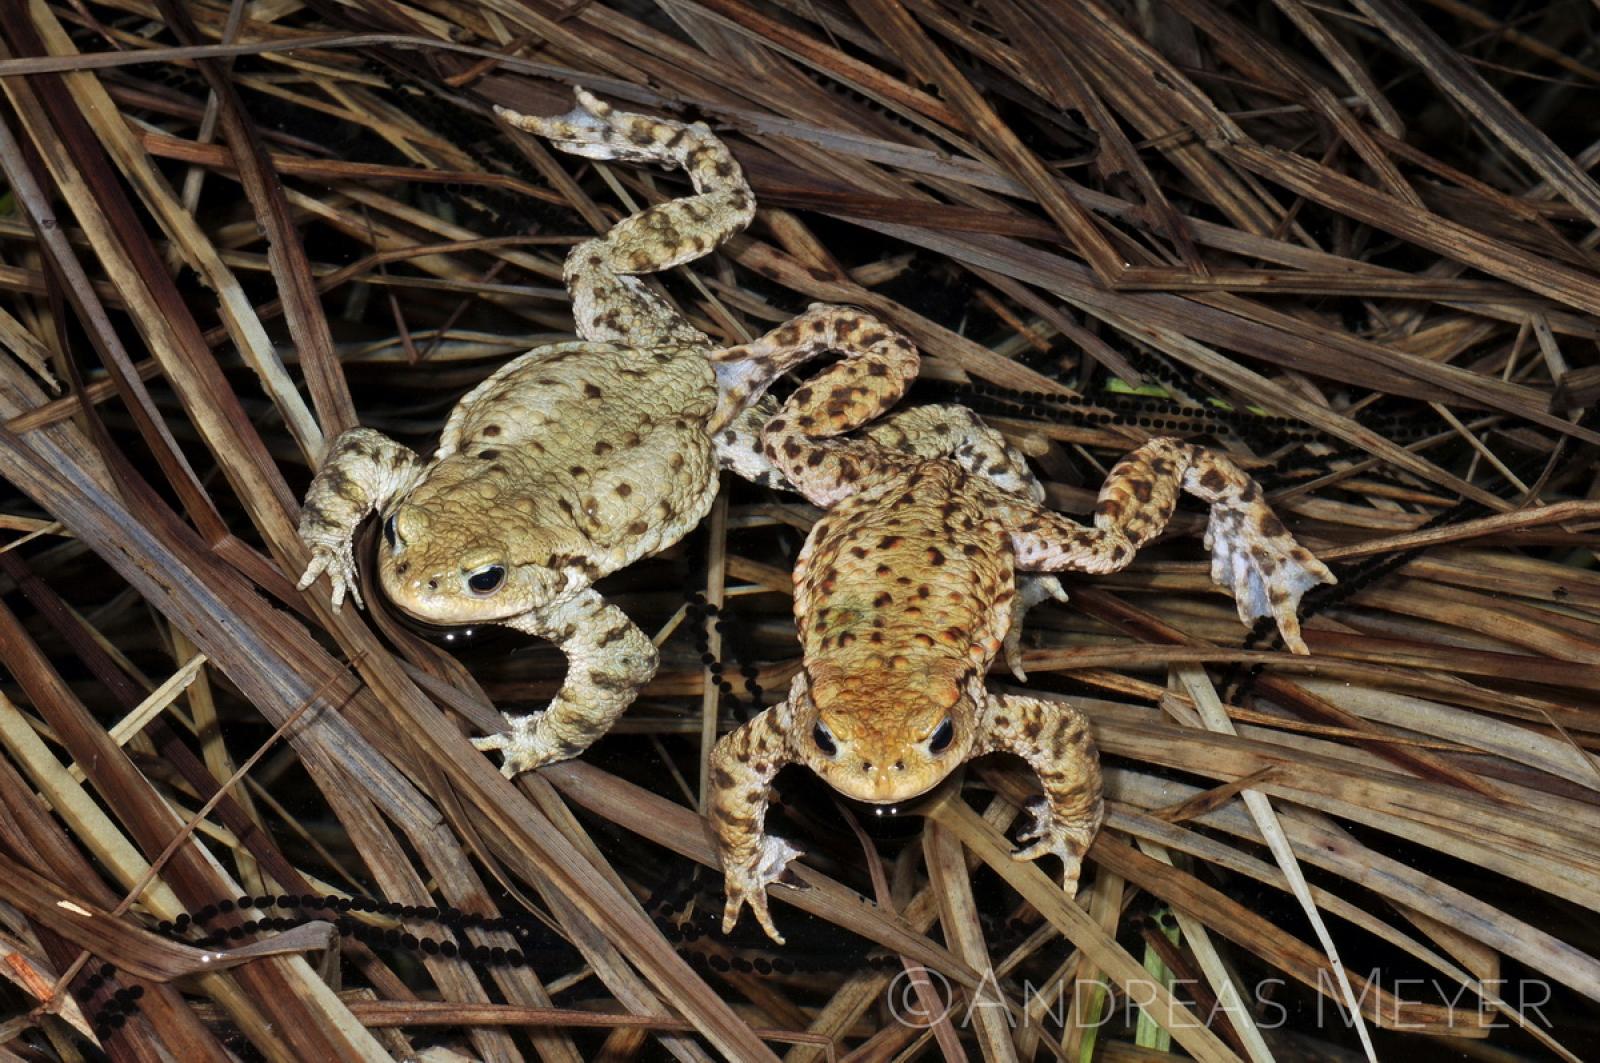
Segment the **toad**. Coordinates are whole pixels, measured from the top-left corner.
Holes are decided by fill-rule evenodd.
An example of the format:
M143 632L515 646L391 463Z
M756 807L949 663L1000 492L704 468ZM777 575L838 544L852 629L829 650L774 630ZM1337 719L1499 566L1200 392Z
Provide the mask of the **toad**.
M1290 534L1266 504L1259 486L1223 454L1172 438L1152 439L1116 464L1100 491L1090 527L1043 507L1044 491L1017 452L967 410L945 406L908 410L864 438L838 438L848 428L830 415L830 396L802 387L764 428L763 451L783 475L825 513L811 529L794 570L794 612L803 658L786 698L721 739L713 750L709 814L726 880L725 933L747 903L769 937L782 944L768 909L766 890L799 852L788 842L764 833L771 779L788 763L802 762L848 798L889 806L926 794L968 759L993 751L1017 754L1036 772L1042 787L1018 860L1054 853L1064 862L1064 888L1075 894L1081 861L1103 818L1097 750L1084 717L1065 702L988 691L985 675L1002 650L1020 677L1016 640L1023 611L1059 586L1026 582L1042 572L1110 573L1121 569L1168 523L1181 488L1211 505L1206 538L1213 580L1233 593L1241 621L1272 615L1291 651L1307 653L1295 612L1302 593L1334 575ZM869 337L842 337L845 349L859 349Z
M775 407L763 394L772 381L805 360L837 348L836 333L869 320L848 309L818 305L755 342L721 350L641 278L698 258L748 225L756 204L730 150L705 126L624 113L579 88L575 110L553 119L499 111L505 120L581 157L674 165L686 171L696 194L654 205L572 249L563 268L580 339L531 350L500 368L458 402L430 459L366 427L345 431L332 444L307 493L298 533L312 555L299 584L302 590L326 573L336 610L347 593L362 605L351 545L358 526L375 512L381 519L377 577L389 599L408 615L439 626L495 622L557 643L568 659L566 679L546 710L508 719L505 732L474 740L478 749L501 752L506 776L579 754L607 731L658 666L652 640L592 587L596 580L677 542L707 515L719 487L719 466L772 486L784 482L759 449L758 429ZM828 387L849 386L852 417L871 419L895 403L918 370L917 351L901 343L876 347L827 370Z

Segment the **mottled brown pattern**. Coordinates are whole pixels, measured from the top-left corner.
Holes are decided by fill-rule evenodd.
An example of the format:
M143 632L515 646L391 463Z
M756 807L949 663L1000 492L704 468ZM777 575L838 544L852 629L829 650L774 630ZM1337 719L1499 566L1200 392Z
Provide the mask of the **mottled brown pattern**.
M1092 529L1042 507L1043 490L1014 451L970 413L940 406L901 413L859 439L824 438L854 425L844 418L820 432L806 432L800 414L817 410L816 396L797 394L764 432L763 443L775 463L814 504L832 507L807 539L794 571L794 606L804 665L785 702L722 740L718 761L741 796L764 788L771 777L739 755L756 732L814 770L837 790L858 800L893 804L927 792L970 756L996 750L1019 754L1036 770L1045 794L1019 859L1054 853L1064 861L1064 886L1075 891L1082 859L1102 819L1098 757L1084 719L1064 703L989 694L983 680L1002 649L1021 679L1015 639L1025 609L1061 589L1036 577L1019 584L1017 570L1107 572L1122 567L1165 526L1184 487L1212 505L1213 576L1237 596L1240 615L1274 615L1290 648L1306 653L1294 612L1301 592L1332 575L1289 536L1247 476L1223 456L1176 440L1156 439L1119 462L1102 488ZM723 927L730 930L745 903L775 939L764 888L783 868L770 863L772 852L792 852L785 842L763 837L758 817L714 818L728 890ZM872 398L851 389L855 418L870 416ZM861 324L840 316L833 327L847 332ZM857 338L886 342L875 328Z
M312 555L300 586L329 573L335 606L358 591L350 543L360 522L375 511L385 519L377 573L390 599L405 612L434 624L500 623L558 642L568 657L568 677L546 711L509 720L509 731L478 740L479 749L503 750L506 775L575 754L607 730L655 669L655 649L639 629L592 590L593 581L676 542L705 516L717 491L719 464L760 483L782 486L782 476L759 454L759 430L776 406L762 397L773 380L824 348L720 350L635 275L664 270L696 258L748 224L755 208L750 190L727 148L705 127L622 113L579 89L575 110L554 119L499 112L506 121L583 157L656 163L685 169L695 194L652 206L571 250L564 271L580 341L533 350L502 367L459 402L445 426L435 455L428 461L370 430L357 429L336 439L308 494L299 530Z
M892 802L922 794L983 746L989 697L982 683L989 663L1007 647L1014 616L1046 595L1061 593L1052 577L1031 581L1019 596L1005 530L983 510L987 492L1016 487L1015 502L1042 498L1043 491L1014 450L967 411L950 407L926 407L893 415L858 440L829 442L826 449L848 448L853 465L877 478L841 501L814 527L795 570L795 612L805 663L786 700L720 742L713 757L734 785L714 787L713 814L727 884L726 929L748 903L769 935L780 941L768 911L765 884L775 881L793 851L787 843L763 835L761 821L770 772L758 771L744 753L758 734L766 757L804 761L843 793L867 801ZM790 436L789 417L768 424L767 443L779 436L816 450L815 441ZM1098 770L1091 752L1073 778L1098 795ZM751 792L759 794L756 816L720 815L717 809L745 809ZM837 489L839 465L824 465L825 491ZM1083 834L1085 821L1079 815L1074 829Z

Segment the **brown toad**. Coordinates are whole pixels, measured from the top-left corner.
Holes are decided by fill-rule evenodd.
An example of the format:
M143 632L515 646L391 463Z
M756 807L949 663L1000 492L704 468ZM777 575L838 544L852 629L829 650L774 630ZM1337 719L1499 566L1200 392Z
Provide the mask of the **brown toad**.
M1212 505L1205 545L1213 552L1212 579L1233 591L1241 620L1272 615L1291 650L1306 653L1295 611L1303 591L1334 578L1274 517L1255 482L1222 455L1173 439L1153 439L1116 465L1100 492L1091 528L1042 507L1043 489L1004 439L965 410L943 406L904 411L865 440L816 439L816 406L799 392L764 428L764 450L777 468L814 503L829 510L810 532L794 572L794 611L804 662L785 699L722 739L713 750L710 817L726 879L725 932L747 902L770 937L779 942L764 892L798 853L788 842L763 833L769 784L785 763L803 762L849 798L889 805L925 794L967 759L998 750L1019 755L1037 772L1044 792L1019 860L1054 852L1064 860L1064 886L1075 893L1081 860L1103 817L1098 757L1084 717L1065 703L987 691L984 677L1001 650L1021 677L1014 649L1023 611L1058 587L1021 572L1110 572L1120 569L1169 522L1180 487Z
M657 162L684 168L697 194L650 207L573 249L564 266L580 340L535 349L505 365L459 401L430 460L369 429L351 429L335 440L307 495L298 533L313 554L299 585L304 588L326 571L337 609L347 591L361 604L351 544L358 525L375 511L383 518L377 572L388 598L406 613L434 624L499 623L557 642L568 658L567 678L546 711L509 719L508 731L474 741L483 750L503 750L505 775L578 754L606 731L656 669L657 655L650 638L592 588L595 580L676 542L706 515L718 489L718 465L764 483L783 483L757 447L758 431L772 405L758 405L768 384L798 363L830 349L839 322L855 327L862 318L848 310L818 306L754 343L722 351L638 277L698 258L750 223L754 197L731 154L707 127L619 112L580 89L575 110L554 119L500 112L508 122L548 138L565 151L591 158ZM871 417L895 402L917 370L917 351L903 343L871 350L819 376L852 387L851 408Z

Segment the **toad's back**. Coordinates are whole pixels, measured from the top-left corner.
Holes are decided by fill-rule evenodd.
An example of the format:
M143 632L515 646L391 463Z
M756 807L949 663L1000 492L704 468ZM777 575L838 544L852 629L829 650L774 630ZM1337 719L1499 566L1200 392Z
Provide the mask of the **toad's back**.
M703 426L716 401L714 375L702 351L676 348L636 349L613 344L581 342L543 347L505 366L463 399L446 426L436 461L409 501L436 510L461 508L463 519L492 521L502 532L511 527L571 528L596 546L595 563L606 570L655 551L702 518L717 485L714 450Z
M797 567L795 613L808 667L822 663L870 684L882 671L923 673L937 659L986 666L1000 647L1014 594L1012 550L1001 528L984 511L965 471L941 458L917 463L876 489L844 500L820 520Z

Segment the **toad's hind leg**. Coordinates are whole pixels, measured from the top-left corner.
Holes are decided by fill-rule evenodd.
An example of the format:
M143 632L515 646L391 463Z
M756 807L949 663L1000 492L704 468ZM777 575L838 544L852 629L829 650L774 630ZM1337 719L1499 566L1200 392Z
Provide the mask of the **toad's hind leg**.
M761 454L785 479L813 503L826 508L871 480L874 466L890 467L912 459L869 443L819 442L867 424L899 401L917 372L920 360L914 345L905 337L868 314L845 307L814 305L795 319L752 342L713 353L719 391L718 428L729 424L760 397L768 386L790 368L831 351L845 357L796 389L762 431Z
M760 399L772 383L797 366L833 351L844 358L798 388L763 430L763 450L792 450L803 437L832 437L871 422L900 399L917 373L921 360L912 342L873 316L849 307L815 304L795 318L751 342L715 351L711 356L718 384L718 408L712 424L713 430L724 430ZM796 435L793 447L773 438L787 429ZM788 462L772 462L804 493L801 481L787 474Z
M779 410L779 403L773 395L763 395L725 424L718 424L714 429L714 443L719 466L755 484L778 489L794 490L788 482L765 455L760 444L763 428Z
M674 343L704 345L707 339L634 275L661 271L700 257L749 224L754 212L754 198L739 167L724 144L702 123L691 124L622 112L580 88L576 90L577 107L566 115L551 117L523 115L498 107L496 111L510 123L551 140L559 149L588 158L663 163L684 169L697 195L662 203L617 222L604 236L580 244L568 255L564 275L573 299L577 330L585 339L653 346Z
M1001 489L1033 501L1044 501L1046 491L1028 466L1025 458L998 432L965 407L954 405L930 405L894 410L862 431L860 437L882 447L916 458L950 458L971 474L987 479ZM765 395L719 432L716 440L720 463L752 482L774 487L791 486L761 451L761 433L781 406L771 395Z
M1266 503L1260 487L1225 455L1175 439L1157 438L1140 447L1114 466L1100 492L1091 529L1039 507L1020 505L996 494L995 506L1011 533L1018 569L1109 573L1127 566L1138 549L1156 536L1169 523L1180 487L1212 506L1204 543L1212 552L1212 580L1233 592L1240 619L1248 625L1259 617L1273 616L1290 651L1307 654L1296 613L1299 598L1315 584L1337 582L1327 567L1296 541Z
M986 479L1004 491L1035 502L1042 502L1045 497L1044 487L1033 474L1022 454L1012 447L1002 434L964 406L936 404L897 410L864 430L860 435L876 444L922 458L948 458L972 474Z
M987 479L1003 490L1037 502L1045 499L1044 489L1027 466L1026 459L997 432L965 407L950 405L928 405L895 410L862 431L860 437L876 445L917 458L950 458L970 473ZM762 452L761 436L766 424L776 416L781 404L771 395L764 395L717 433L716 442L720 464L750 481L766 486L794 489Z

